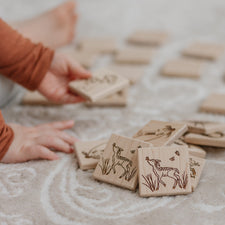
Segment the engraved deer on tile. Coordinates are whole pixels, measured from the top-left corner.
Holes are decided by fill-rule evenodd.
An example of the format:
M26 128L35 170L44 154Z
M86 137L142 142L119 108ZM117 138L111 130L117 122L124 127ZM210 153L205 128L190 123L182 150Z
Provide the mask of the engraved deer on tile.
M164 177L166 177L170 178L174 180L173 189L175 189L178 184L181 189L182 187L181 182L182 184L182 182L180 178L180 173L178 169L177 168L169 167L161 167L160 162L161 164L161 160L157 159L151 159L148 157L146 157L146 160L148 164L152 167L152 170L155 175L157 179L156 184L156 190L160 190L159 189L160 182L164 187L166 187L166 183L163 180Z
M116 171L116 167L118 166L121 167L124 171L119 177L120 179L124 177L125 177L125 180L130 181L130 180L136 172L136 168L135 168L131 171L130 171L132 167L133 163L130 159L121 155L122 151L124 151L124 149L123 149L114 143L113 142L112 148L113 146L112 164L109 170L106 174L107 176L112 170L115 175Z

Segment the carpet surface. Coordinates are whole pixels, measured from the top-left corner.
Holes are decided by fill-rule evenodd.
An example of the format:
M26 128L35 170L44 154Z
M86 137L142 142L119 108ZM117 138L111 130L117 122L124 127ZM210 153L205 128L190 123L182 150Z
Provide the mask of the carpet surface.
M167 120L199 119L225 122L225 117L221 116L199 113L198 108L202 100L213 91L225 92L224 74L225 68L225 58L210 64L200 80L176 79L165 78L159 75L159 68L169 59L179 55L179 51L193 40L203 40L216 41L225 43L225 2L221 0L188 0L160 0L156 1L150 0L113 0L80 0L77 2L80 18L77 34L79 38L92 35L99 36L104 35L116 37L121 44L128 34L139 28L155 28L168 30L171 34L171 40L161 48L151 64L147 67L145 75L140 83L131 88L129 94L129 105L125 108L88 108L82 105L71 105L60 107L24 107L14 104L4 109L3 113L7 121L20 123L29 126L51 121L70 119L74 119L76 123L75 127L69 132L82 140L91 140L109 137L112 132L128 136L132 136L141 127L152 119ZM0 225L36 225L113 224L144 224L161 224L187 224L221 225L225 222L225 150L219 150L209 149L204 171L198 187L194 193L186 196L147 198L140 198L137 192L133 192L95 181L92 177L92 171L84 172L78 169L76 157L59 153L61 159L55 162L41 161L28 162L23 164L8 165L0 164ZM8 0L0 0L0 16L9 22L17 20L28 18L52 7L61 2L57 0L39 1L22 0L18 1ZM99 67L105 65L112 58L104 56L99 63Z

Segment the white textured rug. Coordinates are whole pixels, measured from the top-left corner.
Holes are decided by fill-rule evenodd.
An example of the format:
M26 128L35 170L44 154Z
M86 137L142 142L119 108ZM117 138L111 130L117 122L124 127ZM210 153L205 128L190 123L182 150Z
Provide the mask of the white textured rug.
M225 0L160 0L156 1L152 0L78 0L80 18L78 33L79 37L90 35L113 35L120 41L137 28L156 28L167 29L172 35L170 42L162 48L151 65L149 66L141 83L131 89L128 107L122 109L116 108L99 108L89 109L81 105L55 108L10 106L2 111L8 121L18 122L24 125L31 125L56 120L73 119L77 122L72 132L81 139L86 140L104 138L108 137L112 132L130 136L151 119L167 120L196 119L216 120L225 122L225 117L197 113L200 102L212 91L225 91L223 76L225 69L225 60L210 64L207 71L200 80L196 81L184 79L172 79L164 78L159 75L159 68L168 59L177 55L182 48L190 41L195 39L214 40L225 42ZM77 162L74 157L60 154L61 158L58 162L38 161L15 165L0 165L0 225L45 225L58 224L62 225L87 224L156 224L160 225L165 224L210 224L223 225L225 220L225 151L212 150L208 151L206 165L199 185L194 193L186 196L151 198L146 199L140 198L138 194L109 185L93 181L92 172L83 172L77 168ZM53 6L60 2L55 0L42 0L36 1L22 0L18 1L8 0L0 0L0 16L9 21L29 17ZM109 59L103 59L102 64Z

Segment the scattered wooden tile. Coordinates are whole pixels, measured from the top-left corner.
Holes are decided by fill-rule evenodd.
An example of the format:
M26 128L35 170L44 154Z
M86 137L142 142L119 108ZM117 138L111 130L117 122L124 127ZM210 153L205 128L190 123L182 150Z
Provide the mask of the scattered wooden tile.
M130 81L130 84L134 84L138 82L142 77L144 74L144 67L139 66L135 65L127 65L121 64L123 65L114 64L113 65L109 65L107 68L110 70L115 72L126 78Z
M198 133L202 134L206 133L210 133L218 131L225 131L225 123L214 122L210 121L204 121L194 120L191 120L187 121L182 121L187 124L188 128L188 132L193 133Z
M78 141L74 143L75 150L77 157L79 165L79 167L83 170L94 169L96 166L103 152L108 141L109 140L99 140L97 141Z
M193 145L189 144L189 155L195 156L199 158L206 158L206 151L199 146L195 145Z
M224 52L225 48L224 44L212 43L194 42L196 43L193 43L185 49L182 51L183 55L199 58L203 59L214 60L218 59Z
M200 111L211 113L221 114L225 114L225 103L224 105L225 99L225 94L218 94L214 93L214 94L209 95L203 102L200 108Z
M148 142L152 144L157 147L160 146L164 146L172 144L175 140L182 136L187 130L187 125L185 124L173 122L169 122L157 121L152 120L134 135L133 138L142 140L143 141Z
M124 89L114 94L104 98L104 99L99 100L95 102L86 102L85 104L90 107L96 107L94 106L101 107L123 107L127 105L127 92L128 92L127 88Z
M115 62L123 64L149 64L153 56L155 55L156 51L156 50L152 48L138 47L130 46L118 51L118 52L115 57Z
M162 75L170 77L192 78L195 79L199 78L202 74L204 70L205 66L205 63L197 60L185 59L175 59L173 60L169 60L163 67L161 71Z
M138 166L139 188L139 192L140 196L144 197L157 196L170 195L187 194L191 192L191 185L190 174L188 149L184 147L152 147L148 148L140 148L138 151Z
M215 133L207 134L194 134L190 133L186 135L185 136L184 138L185 142L193 144L205 146L220 147L225 147L225 136L224 132L213 132Z
M75 50L72 50L64 52L65 55L67 55L75 60L84 67L88 69L92 67L96 62L98 57L98 54L96 53L94 53L86 51Z
M115 53L117 50L117 44L115 39L110 37L94 37L90 38L87 38L80 41L79 46L80 49L87 52L107 53Z
M167 41L169 36L167 32L163 31L151 30L138 30L129 36L127 41L130 43L134 44L147 45L156 45L158 46L163 44Z
M70 90L75 93L80 95L85 98L93 102L104 98L118 92L119 91L123 89L129 85L129 81L125 78L120 76L113 72L104 70L100 70L100 71L95 72L91 78L90 79L82 80L78 80L74 81L69 84Z
M190 172L191 184L192 190L193 192L196 188L198 184L204 167L205 163L205 159L197 157L194 156L189 154L189 164Z
M37 91L27 91L24 95L22 99L21 104L26 105L47 105L45 106L50 105L60 105L60 104L53 102L50 101L44 96Z
M206 151L199 146L191 144L184 142L184 138L182 137L174 141L174 143L170 146L178 146L187 147L189 151L189 154L197 157L204 158L206 157Z
M205 133L205 127L208 122L206 121L200 121L191 120L187 121L180 121L183 122L186 124L187 124L188 128L188 132L193 133Z
M137 140L112 134L101 158L97 165L93 175L95 179L118 186L132 190L135 190L137 185L138 176L137 171L137 152L138 148L143 147L149 147L151 144Z

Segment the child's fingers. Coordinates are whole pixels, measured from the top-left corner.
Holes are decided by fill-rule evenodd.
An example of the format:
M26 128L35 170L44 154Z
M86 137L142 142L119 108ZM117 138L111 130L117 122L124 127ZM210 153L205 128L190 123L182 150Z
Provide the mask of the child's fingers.
M45 129L50 128L59 130L63 130L72 128L74 125L74 121L72 120L68 120L66 121L60 121L49 123L44 124L37 126L36 127L40 129Z
M77 96L73 94L67 93L69 94L66 94L63 96L62 97L60 100L61 103L67 104L78 103L86 101L85 99L80 96Z
M82 79L86 79L91 77L91 73L82 67L82 66L75 62L71 60L69 60L69 71L72 79L76 79L78 78Z
M42 145L48 148L54 148L56 150L61 151L67 153L71 153L74 151L71 148L71 146L63 140L61 138L52 136L51 135L49 136L45 135L45 136L38 137L37 139L37 143L40 145Z
M43 146L39 145L36 146L32 148L30 153L31 153L29 160L34 159L41 159L54 160L58 160L59 158L56 153L53 152L47 148Z
M41 136L48 136L57 137L61 139L71 145L73 145L77 140L78 139L74 137L65 132L59 131L60 130L51 129L53 130L48 130L41 133Z

